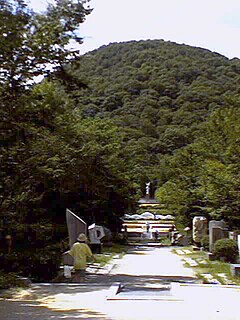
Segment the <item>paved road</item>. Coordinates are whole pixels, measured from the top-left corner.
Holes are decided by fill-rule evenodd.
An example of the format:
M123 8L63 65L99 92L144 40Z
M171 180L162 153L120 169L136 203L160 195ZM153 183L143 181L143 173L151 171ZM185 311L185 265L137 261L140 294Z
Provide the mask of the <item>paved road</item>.
M157 276L172 277L194 277L194 272L189 268L184 267L180 257L177 255L172 253L172 247L162 247L158 248L148 247L138 247L132 250L121 259L117 263L115 267L111 270L110 274L125 274L139 276L153 275Z
M10 320L23 320L74 319L137 320L141 319L186 320L198 320L202 319L213 320L240 320L238 306L240 295L240 287L213 286L194 284L193 274L191 270L183 267L180 257L171 253L169 248L141 248L133 249L121 259L115 261L109 274L90 275L87 283L78 285L74 284L43 284L35 285L30 289L22 291L11 300L5 301L0 301L0 318ZM184 279L188 283L183 283ZM119 286L119 281L123 286Z

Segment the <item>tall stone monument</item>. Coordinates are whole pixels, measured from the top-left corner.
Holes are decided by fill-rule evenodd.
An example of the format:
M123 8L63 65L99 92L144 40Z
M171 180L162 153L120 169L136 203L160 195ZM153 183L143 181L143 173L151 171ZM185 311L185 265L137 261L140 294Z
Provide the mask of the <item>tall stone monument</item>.
M201 216L195 216L193 219L193 241L198 245L200 245L201 241L201 240L203 237L203 236L207 235L207 220L205 217Z
M146 184L146 197L145 195L146 199L148 199L150 198L150 184L152 183L149 182L147 183Z
M66 218L68 231L69 239L69 245L70 247L76 242L77 238L80 233L85 233L83 234L87 235L87 224L80 218L75 214L68 209L66 211Z
M214 243L218 240L229 237L227 225L226 225L225 221L221 220L222 221L211 220L209 223L209 248L210 252L212 252L214 245Z
M67 225L69 240L69 247L71 248L72 245L76 242L77 238L80 233L85 233L83 234L87 235L87 224L80 218L68 209L66 211L66 217ZM72 266L73 264L73 259L71 255L70 256L69 251L62 253L62 260L64 265L68 265Z

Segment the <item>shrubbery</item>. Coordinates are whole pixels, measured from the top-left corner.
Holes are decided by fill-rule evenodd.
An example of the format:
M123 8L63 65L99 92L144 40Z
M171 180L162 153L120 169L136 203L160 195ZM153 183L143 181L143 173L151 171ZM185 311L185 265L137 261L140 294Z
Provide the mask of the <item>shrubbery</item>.
M58 243L47 246L43 249L37 248L38 249L31 248L20 251L13 252L9 254L4 253L0 253L0 273L2 270L3 274L8 274L12 273L20 276L27 277L34 281L39 282L46 281L50 281L57 275L61 261L61 256L62 250L61 245L62 244ZM1 279L0 284L1 286Z
M22 277L18 277L18 275L14 273L3 273L1 270L0 272L0 290L5 289L7 289L13 287L25 287L28 285L23 283L25 282L20 278Z
M217 259L221 259L221 257L224 261L233 263L235 262L238 255L238 248L237 243L235 240L226 238L227 239L221 239L216 241L214 245L213 252L213 253Z

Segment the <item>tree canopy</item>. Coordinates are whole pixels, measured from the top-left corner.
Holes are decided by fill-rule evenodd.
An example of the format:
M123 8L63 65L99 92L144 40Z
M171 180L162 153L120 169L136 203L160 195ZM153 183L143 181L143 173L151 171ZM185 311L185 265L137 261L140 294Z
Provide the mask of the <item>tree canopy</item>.
M130 155L123 153L124 135L111 120L84 118L76 105L76 97L68 91L72 86L75 90L86 86L83 81L76 78L64 69L74 57L74 64L78 59L77 55L66 47L70 40L82 41L76 34L78 25L84 21L85 17L91 10L85 7L86 1L61 0L49 6L46 13L37 14L29 11L24 1L1 1L1 13L4 18L1 22L6 31L3 35L5 42L1 57L2 65L1 92L0 90L2 127L1 164L1 218L11 226L13 221L19 223L15 229L23 224L45 223L45 222L65 224L65 211L67 207L76 210L87 222L91 223L99 220L109 225L116 215L121 215L125 207L129 206L129 196L135 189L133 176L134 164ZM28 82L39 74L47 76L39 85ZM56 70L49 73L48 67L58 66Z
M0 61L1 63L0 84L8 85L14 90L16 86L25 85L36 76L45 74L55 67L63 64L79 55L79 50L70 50L67 46L71 41L75 41L80 44L82 41L77 32L78 27L80 23L84 22L85 18L92 10L83 5L88 1L58 0L53 4L49 5L47 10L44 14L31 11L24 0L0 0L0 27L1 31L0 38Z

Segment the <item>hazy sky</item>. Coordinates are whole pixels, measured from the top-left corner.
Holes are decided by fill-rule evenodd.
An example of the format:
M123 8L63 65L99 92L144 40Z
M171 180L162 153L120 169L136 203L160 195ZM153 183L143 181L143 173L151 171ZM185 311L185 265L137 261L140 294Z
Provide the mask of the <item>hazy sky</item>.
M240 47L239 43L240 33L240 0L204 0L200 1L188 0L92 0L88 3L94 10L87 18L80 28L80 34L84 39L84 43L80 48L82 53L95 49L102 45L106 45L112 42L119 42L132 40L151 39L162 39L204 48L220 53L230 58L236 57L240 58ZM36 9L41 9L46 0L30 0L34 5Z

